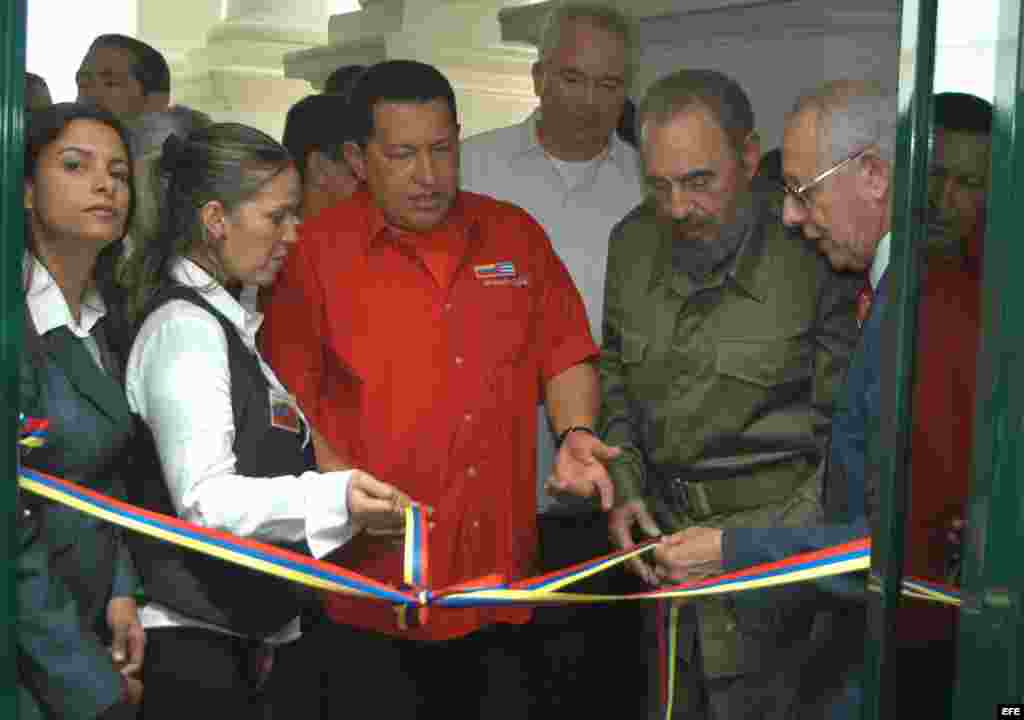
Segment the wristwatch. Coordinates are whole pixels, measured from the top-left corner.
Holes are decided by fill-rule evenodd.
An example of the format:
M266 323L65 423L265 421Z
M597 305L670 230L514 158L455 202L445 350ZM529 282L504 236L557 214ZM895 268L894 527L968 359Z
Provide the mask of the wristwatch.
M557 438L556 445L556 449L560 448L569 434L577 431L586 433L600 440L600 438L596 432L591 428L586 426L571 426L560 433Z

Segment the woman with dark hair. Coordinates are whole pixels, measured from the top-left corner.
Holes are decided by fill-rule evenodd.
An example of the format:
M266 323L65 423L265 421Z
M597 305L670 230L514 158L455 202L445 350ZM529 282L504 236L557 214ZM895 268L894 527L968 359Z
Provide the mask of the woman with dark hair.
M323 557L348 541L360 528L398 533L409 497L365 473L341 466L307 421L295 401L260 355L255 340L262 319L242 287L270 285L296 238L300 192L298 173L286 149L260 131L239 124L217 124L191 133L184 141L173 135L165 142L161 162L167 181L159 233L142 244L141 269L132 307L142 308L127 367L126 386L129 402L151 432L155 471L141 473L131 491L135 502L204 526ZM297 617L309 597L296 585L140 537L134 547L151 602L141 611L149 642L143 677L148 689L142 712L143 718L180 718L185 697L189 707L215 708L222 717L254 717L266 711L263 689L273 664L289 665L288 652L273 662L275 648L292 643L301 633Z
M106 340L107 307L104 299L117 249L131 215L134 192L127 135L116 119L104 110L66 102L36 112L29 125L25 148L26 252L24 256L25 348L20 366L20 411L51 421L47 446L31 452L31 467L116 497L123 497L128 443L132 432L131 414L120 381L120 367ZM23 717L94 718L105 712L116 713L119 702L138 703L143 688L136 676L142 664L145 640L134 599L140 587L121 530L64 505L23 497L34 523L35 543L20 557L18 628ZM66 603L70 599L77 609L78 629ZM50 573L59 585L47 585L44 573Z

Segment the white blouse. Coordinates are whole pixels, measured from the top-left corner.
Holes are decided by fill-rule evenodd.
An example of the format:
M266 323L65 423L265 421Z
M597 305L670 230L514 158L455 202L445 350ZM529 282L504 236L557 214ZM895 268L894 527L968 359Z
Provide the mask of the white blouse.
M235 474L236 457L232 448L235 436L227 339L220 323L206 311L187 301L172 299L146 318L132 347L126 369L126 391L130 407L144 419L152 431L171 498L180 517L192 523L265 542L307 542L315 558L321 558L346 543L358 530L348 516L347 493L352 471L304 472L301 476L247 477ZM176 280L201 292L201 296L232 323L246 347L255 353L270 386L287 395L279 379L258 353L256 338L263 315L239 303L204 270L189 260L182 258L172 270ZM176 625L209 626L181 616L159 605L149 604L139 613L145 627ZM297 618L269 641L286 642L298 636ZM310 430L293 397L292 403L304 423L307 444ZM255 295L245 294L243 302Z
M87 289L80 307L80 322L75 321L63 293L49 271L37 258L26 252L23 259L23 267L31 266L30 283L26 292L26 304L38 335L42 336L55 329L66 326L78 338L82 341L90 355L99 367L105 371L98 346L91 333L97 323L106 315L107 309L99 293L93 288Z

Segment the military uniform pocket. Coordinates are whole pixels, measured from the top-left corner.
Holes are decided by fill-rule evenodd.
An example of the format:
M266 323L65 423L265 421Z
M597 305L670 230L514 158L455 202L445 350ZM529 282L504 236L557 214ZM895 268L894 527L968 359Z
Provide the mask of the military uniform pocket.
M627 331L623 331L622 336L622 360L623 364L636 364L643 361L648 343L648 338L644 335Z
M808 344L796 339L789 338L777 340L750 340L732 339L719 341L716 362L716 372L756 385L768 388L784 384L809 380L813 372L813 350Z

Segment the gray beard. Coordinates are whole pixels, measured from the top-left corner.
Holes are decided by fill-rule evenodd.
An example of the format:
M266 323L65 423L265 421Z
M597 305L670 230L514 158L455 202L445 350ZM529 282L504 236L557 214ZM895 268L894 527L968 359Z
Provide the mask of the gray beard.
M740 198L734 220L722 228L717 237L710 241L682 239L675 235L672 250L672 265L675 270L686 272L694 282L703 281L734 256L747 237L757 217L755 202L751 193L747 192ZM673 228L674 235L677 229Z

